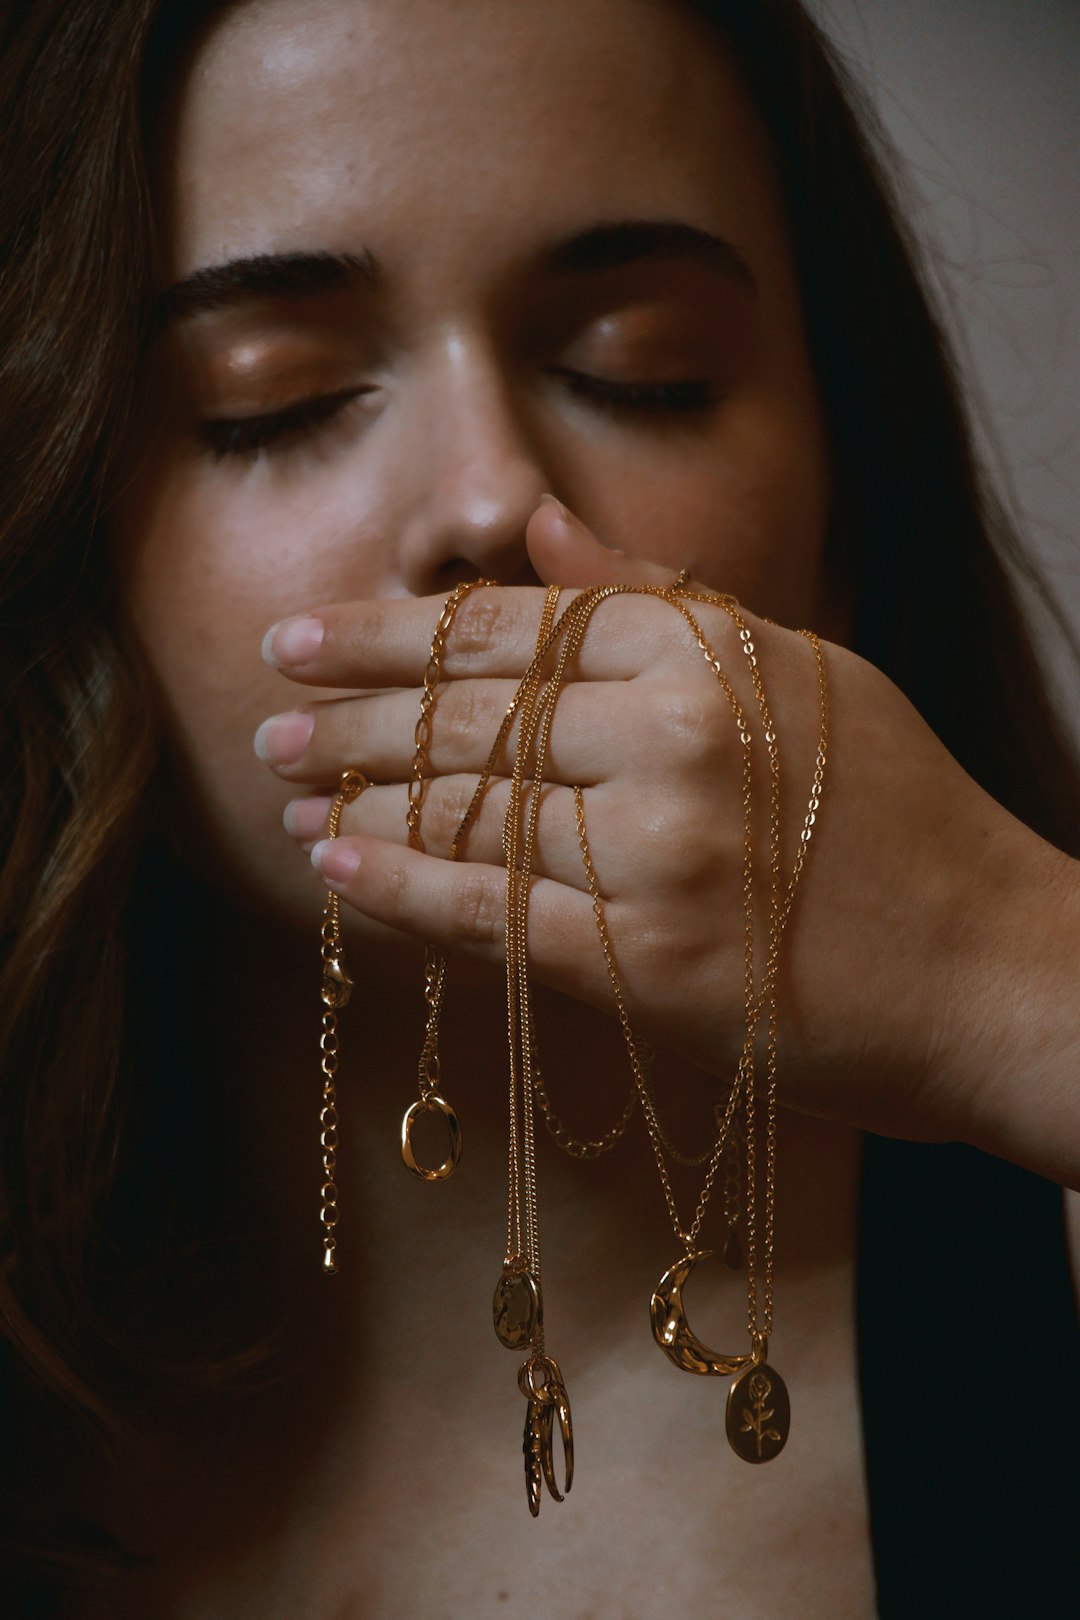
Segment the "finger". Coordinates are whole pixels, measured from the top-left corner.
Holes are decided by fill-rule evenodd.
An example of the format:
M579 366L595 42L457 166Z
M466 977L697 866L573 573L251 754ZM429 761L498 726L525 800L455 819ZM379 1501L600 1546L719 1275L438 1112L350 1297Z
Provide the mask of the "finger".
M328 699L269 718L260 725L253 742L257 756L285 780L325 786L336 784L345 768L357 764L373 782L402 782L412 777L420 692L407 690ZM566 683L556 698L543 779L569 785L592 786L629 767L646 742L646 713L664 700L654 679L647 694L624 682ZM423 768L424 776L483 771L517 687L516 681L476 681L450 682L437 694ZM516 721L496 763L506 765L513 757L517 734Z
M586 859L573 788L547 785L542 790L530 862L530 873L587 892L592 872L600 897L606 902L657 901L668 907L739 904L743 849L737 785L732 785L727 808L719 795L714 808L729 809L721 827L705 826L700 803L686 804L662 782L629 793L611 784L588 790L582 796ZM420 829L426 853L446 859L467 814L472 811L477 776L438 778L428 784L421 806ZM374 837L388 843L408 843L408 792L404 785L370 788L341 810L339 837ZM511 793L511 781L501 777L490 783L464 836L457 842L457 859L505 868L504 826ZM292 801L283 813L286 830L307 851L327 836L331 798L323 796ZM533 802L528 783L522 793L518 850L522 849Z
M579 588L606 583L647 584L663 589L669 588L680 569L634 556L603 544L584 522L551 495L545 495L526 527L526 544L533 567L541 581Z
M531 862L532 873L584 890L589 886L579 843L573 789L548 786L543 789ZM445 859L472 805L479 778L473 774L440 778L428 784L422 801L421 834L426 852ZM402 844L408 842L408 792L404 785L371 788L343 809L338 832L343 837L367 836ZM500 777L489 784L468 829L458 844L458 858L482 864L505 865L504 825L511 792L511 781ZM293 801L285 810L285 827L298 843L309 848L326 835L330 798ZM532 802L531 786L525 785L521 798L523 834ZM601 815L594 792L589 794L590 824ZM611 872L616 862L605 862L605 876Z
M326 884L364 915L446 950L460 950L494 963L505 962L506 874L500 867L471 863L452 863L377 839L358 837L321 841L312 852L312 862ZM611 992L589 896L542 877L530 889L528 924L528 957L539 979L575 997L609 1009Z
M308 616L280 621L264 637L264 658L292 681L302 684L336 688L420 687L430 659L432 637L446 601L442 598L413 598L325 605ZM472 592L460 603L447 639L440 673L444 679L478 678L519 679L533 659L545 592L534 587L483 587ZM672 656L686 656L687 633L670 607L652 598L631 596L602 602L574 662L577 680L624 681ZM731 636L723 614L715 610L714 633L730 642ZM559 606L563 611L573 598L568 590ZM663 584L671 584L671 573L664 571Z

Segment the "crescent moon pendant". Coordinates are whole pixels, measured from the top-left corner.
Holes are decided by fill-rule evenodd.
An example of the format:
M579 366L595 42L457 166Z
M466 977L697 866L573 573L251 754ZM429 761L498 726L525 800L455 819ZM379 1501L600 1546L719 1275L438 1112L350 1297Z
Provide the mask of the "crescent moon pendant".
M658 1345L679 1370L705 1375L730 1376L740 1373L752 1364L753 1358L750 1353L735 1355L719 1355L701 1342L693 1332L686 1319L681 1292L697 1262L706 1257L712 1251L695 1251L685 1256L663 1274L651 1299L651 1320L653 1335Z

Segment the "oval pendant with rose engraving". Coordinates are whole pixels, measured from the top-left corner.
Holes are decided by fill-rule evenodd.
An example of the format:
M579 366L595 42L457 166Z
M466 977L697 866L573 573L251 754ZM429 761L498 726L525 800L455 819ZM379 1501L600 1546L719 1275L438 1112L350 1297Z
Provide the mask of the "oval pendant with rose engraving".
M783 1449L790 1429L790 1403L784 1380L766 1361L756 1365L752 1364L735 1378L728 1392L726 1412L726 1434L731 1447L743 1460L754 1463L768 1462Z
M501 1343L510 1350L522 1350L531 1343L542 1320L542 1306L539 1288L533 1276L527 1271L503 1272L495 1288L492 1303L494 1329Z

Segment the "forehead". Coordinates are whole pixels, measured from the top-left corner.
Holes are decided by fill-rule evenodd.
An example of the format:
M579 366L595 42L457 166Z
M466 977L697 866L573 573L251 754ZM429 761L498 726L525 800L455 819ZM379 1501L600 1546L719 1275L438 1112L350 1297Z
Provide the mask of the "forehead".
M350 252L361 239L387 261L421 251L460 256L524 253L537 236L562 235L590 219L677 216L728 235L769 234L779 213L766 136L717 36L688 7L669 0L330 0L249 0L229 10L201 42L177 98L169 145L167 228L172 274L186 275L209 261L319 246Z

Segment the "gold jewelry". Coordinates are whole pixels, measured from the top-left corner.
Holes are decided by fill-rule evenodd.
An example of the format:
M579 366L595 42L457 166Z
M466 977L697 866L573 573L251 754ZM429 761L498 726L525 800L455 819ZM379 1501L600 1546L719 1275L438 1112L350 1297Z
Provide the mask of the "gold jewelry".
M462 1143L460 1123L454 1110L441 1094L438 1042L439 1013L446 965L445 953L428 944L425 949L424 992L427 1014L424 1039L419 1063L419 1098L404 1113L401 1130L401 1153L405 1166L422 1180L432 1182L448 1178L460 1160ZM447 597L434 631L423 682L420 710L414 733L415 746L408 788L407 826L409 847L424 853L425 847L421 832L422 805L427 786L426 769L428 764L435 704L449 630L465 597L475 590L495 583L480 579L461 583ZM415 1157L411 1141L413 1127L420 1116L437 1111L446 1122L449 1150L446 1159L435 1168L425 1168Z
M522 716L503 839L507 870L507 983L510 1054L510 1124L507 1252L493 1303L496 1332L507 1347L528 1352L518 1378L528 1404L523 1445L530 1512L538 1513L542 1482L559 1501L551 1453L557 1416L566 1454L566 1490L573 1475L572 1426L562 1371L545 1350L533 1105L536 1099L551 1130L554 1117L536 1060L527 971L528 898L552 718L568 667L600 602L615 594L653 595L669 602L685 619L733 714L742 747L744 838L743 876L745 1029L742 1049L726 1102L717 1105L717 1127L703 1183L690 1227L682 1226L665 1160L666 1134L661 1130L648 1077L648 1053L632 1034L587 841L582 789L574 788L579 840L608 973L670 1218L685 1253L661 1278L650 1304L654 1335L663 1350L681 1370L735 1378L728 1392L726 1427L731 1447L749 1462L765 1461L779 1452L787 1437L791 1414L784 1382L766 1360L772 1326L778 1041L776 982L779 951L820 804L828 742L827 683L821 643L808 631L817 666L821 726L810 799L786 892L780 882L780 751L749 627L733 597L689 589L685 570L669 588L617 585L591 587L580 593L554 625L557 590L548 592L535 655L510 703L449 855L457 859L516 715ZM723 1164L728 1259L737 1263L741 1234L733 1213L742 1201L747 1265L749 1353L719 1356L697 1340L686 1319L681 1290L704 1252L696 1246L713 1186ZM768 940L759 983L755 976L753 818L750 729L736 694L689 607L691 600L718 606L733 619L749 669L770 767ZM764 1167L760 1178L754 1041L765 1020ZM437 1056L437 1031L445 969L443 960L430 975L425 1053ZM557 1120L553 1135L577 1157L591 1156L613 1144L626 1128L632 1107L598 1143L577 1143ZM522 822L525 778L530 752L534 753L528 816ZM543 660L562 641L555 672L543 682ZM417 750L430 742L430 703L427 731Z
M821 725L813 785L797 856L785 896L780 887L780 778L778 745L750 632L732 598L694 598L717 601L735 622L750 671L769 758L771 791L769 811L770 899L769 945L760 990L755 994L753 958L752 778L750 772L750 734L741 706L693 615L675 596L676 586L664 596L682 612L719 682L738 725L743 748L746 1035L736 1079L723 1114L691 1228L682 1230L663 1154L663 1135L622 997L588 847L582 790L574 789L578 831L604 955L673 1227L685 1247L685 1258L666 1271L652 1298L651 1314L655 1339L681 1370L736 1377L728 1396L726 1428L733 1450L748 1461L764 1461L777 1454L786 1440L791 1413L783 1380L765 1361L772 1321L777 1077L777 1013L775 987L780 937L787 922L820 800L827 744L827 692L820 643L810 634L817 664ZM682 1284L704 1252L695 1246L719 1164L725 1162L726 1203L731 1198L731 1161L736 1147L739 1103L745 1117L745 1169L750 1353L739 1356L719 1356L702 1345L687 1325L682 1302ZM758 1320L758 1224L754 1041L763 1009L766 1015L766 1081L765 1186L762 1215L763 1234L762 1321ZM729 1214L728 1259L738 1261L738 1237Z
M320 1065L323 1080L320 1119L320 1142L323 1172L320 1219L323 1230L323 1272L329 1275L336 1273L336 1236L338 1191L335 1180L339 1122L336 1095L336 1077L339 1053L337 1035L337 1012L348 1003L354 985L345 968L340 923L340 897L329 890L324 906L321 936L322 977L321 1000L324 1008L321 1016ZM337 837L341 814L345 804L353 802L370 784L362 771L350 767L343 774L329 814L327 838Z
M683 1260L666 1272L652 1298L651 1313L654 1336L676 1365L685 1370L708 1374L737 1375L728 1392L725 1427L729 1442L738 1455L749 1462L765 1462L782 1450L790 1427L790 1405L783 1379L767 1364L768 1337L772 1327L777 1079L777 1014L775 985L780 940L787 923L820 804L828 745L828 698L825 665L820 641L812 632L803 631L814 648L818 685L820 725L812 788L794 866L784 897L779 887L779 762L775 731L769 712L751 635L732 598L718 600L737 625L743 651L748 660L769 754L770 772L770 847L771 893L769 946L760 995L748 1016L743 1058L743 1103L746 1126L745 1159L745 1196L748 1249L748 1323L751 1335L750 1357L716 1357L689 1330L681 1300L682 1285L703 1252L691 1248L709 1190L708 1176ZM757 1321L757 1230L755 1108L753 1089L753 1041L763 1004L767 1017L766 1163L763 1221L764 1232L763 1321ZM701 647L720 674L713 654L695 628ZM695 600L710 600L694 592ZM729 1221L729 1244L734 1233Z

